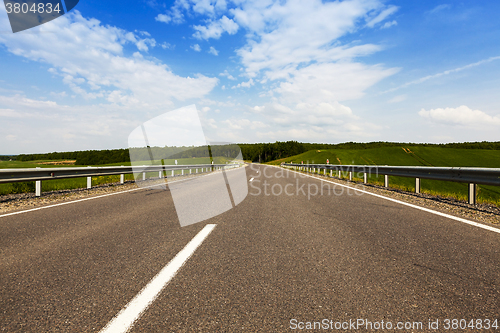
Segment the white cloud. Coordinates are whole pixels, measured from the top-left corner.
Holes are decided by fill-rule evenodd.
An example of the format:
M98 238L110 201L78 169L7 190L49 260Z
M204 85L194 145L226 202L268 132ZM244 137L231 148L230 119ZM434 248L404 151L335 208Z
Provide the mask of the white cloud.
M395 26L397 25L397 21L394 20L390 22L386 22L381 28L381 29L385 29L391 27L391 26Z
M451 7L451 5L447 4L442 4L437 6L428 12L430 14L434 14L444 10L452 8Z
M327 63L325 64L316 64L293 71L293 78L281 83L274 91L280 94L284 100L297 103L304 102L313 103L319 101L326 101L331 102L349 100L362 97L364 93L363 91L382 79L395 73L396 69L385 69L380 66L369 66L358 63Z
M379 50L380 46L370 45L355 45L343 46L336 42L337 39L357 29L357 22L372 11L378 12L383 6L377 1L365 1L323 2L319 0L304 1L274 2L270 6L254 7L249 4L232 11L236 22L250 31L248 44L237 52L246 68L247 74L251 77L263 70L267 70L266 75L276 80L276 71L282 77L294 70L301 64L305 65L315 62L329 62L342 60L370 54Z
M466 106L463 105L456 108L438 108L427 111L424 109L418 112L419 115L434 122L454 125L473 126L471 127L484 126L500 126L500 115L492 116L480 110L473 110Z
M148 45L149 43L149 46L154 47L156 46L156 42L154 39L150 38L147 38L137 41L136 45L139 50L142 51L146 52L149 50Z
M269 127L269 125L264 123L260 121L252 121L248 119L230 119L220 122L224 124L231 129L242 130L254 130Z
M235 76L234 78L231 74L230 75L226 69L224 72L219 74L219 76L227 77L228 79L232 80L236 80Z
M210 21L208 25L204 26L200 25L196 25L193 27L196 31L192 36L198 39L203 39L207 40L211 38L219 39L224 32L226 32L231 35L235 34L238 30L238 25L233 20L228 18L227 16L223 16L222 18L217 21Z
M220 38L224 32L231 34L237 32L240 27L245 29L247 41L245 46L236 51L241 60L243 73L249 80L231 88L251 87L257 82L264 84L270 83L270 89L265 95L270 96L277 95L280 102L295 103L329 103L362 97L366 89L386 77L395 74L399 69L387 69L380 65L363 65L354 59L372 54L382 49L382 46L357 42L343 45L339 39L352 33L359 29L380 26L386 27L397 24L394 20L383 26L384 21L399 9L395 6L387 6L378 0L352 0L329 2L318 0L294 1L263 0L232 1L232 8L225 13L217 12L213 6L215 1L193 0L186 0L187 5L183 7L190 15L201 14L208 16L206 25L195 25L193 36L199 39Z
M190 48L197 52L200 52L201 50L201 46L200 48L199 44L196 44L189 46L192 47Z
M86 19L77 11L73 11L68 14L39 27L41 34L0 34L0 43L5 45L9 52L27 59L47 64L52 67L51 73L61 76L66 84L75 92L87 98L106 98L111 92L120 91L120 96L128 96L130 100L136 100L142 105L172 105L174 99L180 101L204 96L213 89L218 82L218 78L210 78L200 75L193 77L181 77L173 73L166 65L154 60L147 60L139 55L128 57L124 55L124 48L127 44L141 42L133 33L112 26L103 26L97 19ZM8 22L1 21L0 30L8 30ZM42 32L58 30L57 34ZM144 45L151 45L153 41L149 39Z
M17 112L13 109L0 109L0 117L3 118L23 118L23 116L21 113Z
M175 47L175 46L169 43L165 42L164 42L161 44L159 45L164 49L169 49L173 50Z
M58 98L62 98L67 96L67 95L66 91L63 91L58 93L54 92L51 92L50 95L55 97Z
M299 103L292 106L289 106L275 102L260 106L256 106L250 109L253 112L264 115L268 120L272 126L301 127L309 125L320 127L331 126L337 126L345 124L346 120L353 120L358 119L353 114L350 108L337 102L327 103Z
M398 103L403 101L406 100L407 96L408 95L398 95L387 101L389 103Z
M217 129L219 127L216 124L216 123L215 119L211 118L210 119L206 119L204 122L204 124L208 125L209 127L213 129Z
M366 25L371 28L372 27L386 19L389 16L395 13L398 9L398 7L394 6L389 6L389 7L381 12L376 16L368 21Z
M214 13L214 6L211 5L211 1L209 0L196 0L198 1L194 1L193 7L193 11L199 14L207 14L209 15Z
M56 151L66 151L92 149L104 149L112 147L125 147L127 137L131 130L142 122L140 114L136 110L116 105L102 104L87 106L74 106L62 105L52 101L46 101L28 98L22 95L0 96L0 117L2 125L9 129L11 139L0 137L0 145L5 153L26 153ZM12 140L7 144L4 140Z
M186 10L190 8L189 2L185 0L176 0L174 4L169 11L165 14L160 14L155 17L155 20L160 22L167 23L167 24L171 22L175 24L179 24L184 22L184 15L182 14L182 10Z
M218 56L218 51L212 46L211 46L208 52L208 53L212 54L216 56Z
M487 63L498 60L500 60L500 56L495 56L473 63L457 68L449 70L435 74L429 75L406 83L398 87L392 88L381 93L382 94L395 91L415 84L419 84L429 80L441 77L447 75L459 72Z
M172 19L170 16L163 14L158 14L155 18L156 21L166 23L168 23L173 20Z
M219 122L217 131L212 131L208 135L218 140L228 139L238 142L250 142L298 140L308 142L332 142L350 140L374 140L379 137L383 128L362 119L354 114L351 108L338 102L291 103L285 104L275 100L264 104L231 108L235 110L241 110L241 117L235 117Z
M248 81L240 83L237 85L232 87L232 89L240 88L240 87L244 88L248 88L254 85L255 83L253 79L249 79Z

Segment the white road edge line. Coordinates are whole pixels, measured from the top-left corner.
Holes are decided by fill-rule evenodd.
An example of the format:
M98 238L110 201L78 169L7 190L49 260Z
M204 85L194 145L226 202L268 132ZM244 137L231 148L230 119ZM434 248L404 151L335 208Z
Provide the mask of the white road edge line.
M123 333L128 332L134 323L156 298L168 283L170 282L177 272L185 263L216 226L215 224L208 224L166 265L124 308L98 333Z
M500 229L490 226L472 221L444 213L412 204L408 203L381 195L373 193L363 190L357 189L353 187L345 185L328 180L323 179L306 174L298 172L294 170L289 170L296 173L301 174L314 179L327 182L338 185L343 187L352 189L356 191L364 193L387 200L391 201L414 208L425 211L430 213L448 218L464 223L487 230L495 232L500 234ZM272 166L280 169L280 167Z
M113 195L126 193L135 191L147 188L156 187L160 185L151 185L153 186L141 187L124 191L116 192L93 197L80 199L56 204L40 207L30 209L26 210L9 213L4 214L0 216L0 218L30 212L50 208L70 204L81 202L85 201L104 197ZM167 182L166 185L178 182L185 181L189 180L194 178L186 178L188 179L183 179L175 181ZM206 175L198 176L199 178L212 175L216 172L214 172ZM228 171L237 170L237 169L226 170Z

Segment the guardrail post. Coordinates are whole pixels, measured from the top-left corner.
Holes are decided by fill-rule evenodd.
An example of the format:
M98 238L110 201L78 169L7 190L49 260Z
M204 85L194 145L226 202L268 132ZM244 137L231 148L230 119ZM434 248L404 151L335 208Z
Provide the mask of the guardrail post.
M91 189L92 185L92 177L87 177L87 189ZM92 166L88 166L89 168Z
M421 189L421 182L420 178L415 178L415 193L418 193L416 194L420 193Z
M330 173L330 177L333 177L333 171L331 168Z
M174 177L174 170L171 171L171 176Z
M184 169L181 170L181 175L184 175Z
M367 181L367 174L365 171L363 178L363 181L366 185Z
M192 170L190 168L189 170L189 174L192 174Z
M124 184L124 174L120 174L120 183L123 184ZM120 167L125 167L123 165Z
M38 197L42 196L41 195L41 181L36 181L35 184L35 195ZM42 167L36 167L36 169L40 169Z
M476 205L477 189L477 187L475 183L469 183L468 192L468 203L472 205Z
M352 171L349 171L349 181L352 181Z
M388 187L389 185L389 181L388 177L389 177L388 175L384 175L384 187Z

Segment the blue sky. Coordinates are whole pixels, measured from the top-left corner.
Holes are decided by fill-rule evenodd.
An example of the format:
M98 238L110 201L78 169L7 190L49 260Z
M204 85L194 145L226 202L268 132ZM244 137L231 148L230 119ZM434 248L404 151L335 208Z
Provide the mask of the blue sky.
M23 32L12 34L4 5L0 8L0 154L10 154L95 149L126 148L128 135L143 122L174 109L195 104L200 114L206 136L210 141L253 142L268 142L292 140L307 142L385 141L426 142L498 141L500 125L500 19L500 1L391 1L369 0L334 1L208 0L139 0L118 2L81 0L72 12L48 23Z

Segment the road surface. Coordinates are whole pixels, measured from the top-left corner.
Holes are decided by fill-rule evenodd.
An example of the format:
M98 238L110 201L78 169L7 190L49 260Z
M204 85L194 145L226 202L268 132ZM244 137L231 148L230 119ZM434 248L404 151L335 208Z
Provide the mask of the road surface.
M447 319L483 320L500 321L500 234L461 222L367 194L359 193L292 172L282 174L277 168L253 164L245 169L249 186L247 197L234 208L203 222L180 227L170 190L149 188L12 215L0 217L0 332L99 332L207 225L216 225L176 274L129 328L129 332L268 332L325 331L300 329L319 321L334 330L336 323L340 325L359 320L395 325L421 322L423 327L414 326L405 332L428 331L429 320L443 329ZM209 175L207 180L203 186L212 187Z

